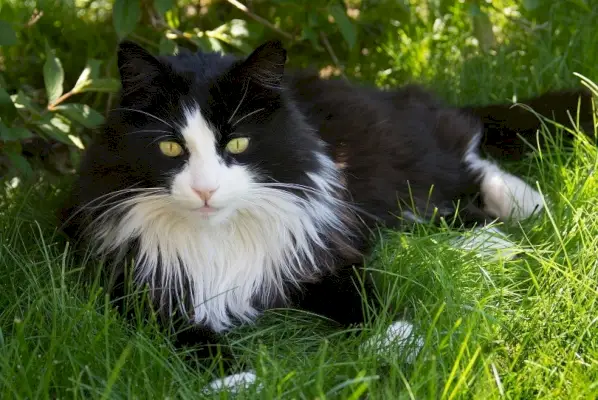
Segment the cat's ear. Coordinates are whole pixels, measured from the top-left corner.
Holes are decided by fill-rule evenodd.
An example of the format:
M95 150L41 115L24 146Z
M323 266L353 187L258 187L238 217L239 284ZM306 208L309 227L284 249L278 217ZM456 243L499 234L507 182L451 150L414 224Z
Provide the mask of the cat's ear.
M279 86L283 78L287 54L285 49L280 41L276 40L266 42L254 50L243 62L240 66L242 73L257 83L267 87L274 88Z
M124 41L119 44L117 56L117 62L122 84L123 90L126 94L134 92L141 88L166 72L165 67L159 60L142 47L131 41Z

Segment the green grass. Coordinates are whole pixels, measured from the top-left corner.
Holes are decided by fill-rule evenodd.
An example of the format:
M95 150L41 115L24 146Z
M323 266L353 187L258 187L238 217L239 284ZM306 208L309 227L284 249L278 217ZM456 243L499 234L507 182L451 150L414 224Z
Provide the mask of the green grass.
M411 233L384 232L367 266L381 271L390 306L408 309L426 344L414 365L405 365L402 353L390 351L379 358L358 348L368 334L346 339L313 316L298 313L268 312L257 325L231 333L230 340L241 360L256 370L264 385L260 398L368 398L372 399L425 398L529 399L534 398L584 399L598 397L598 212L597 149L580 135L571 152L556 146L534 155L515 168L527 174L552 203L541 218L506 228L516 243L529 251L515 261L488 262L471 253L452 249L447 242L456 235L449 230L420 227ZM77 282L77 270L54 235L52 215L68 181L23 183L12 189L6 188L0 200L0 398L79 398L83 399L158 398L198 398L214 367L193 365L184 361L184 350L174 348L152 323L126 324L108 304L101 289L90 290ZM390 72L362 79L391 86L409 78L430 84L453 103L487 102L534 94L545 90L580 84L574 72L598 79L598 37L593 21L597 10L578 12L576 2L561 2L549 17L550 27L530 43L512 37L494 54L469 54L460 31L446 31L442 40L430 44L431 29L417 25L409 44L390 33L376 51L383 52L391 61ZM371 332L384 330L390 321L384 314L371 324ZM256 398L251 390L237 395L241 398Z

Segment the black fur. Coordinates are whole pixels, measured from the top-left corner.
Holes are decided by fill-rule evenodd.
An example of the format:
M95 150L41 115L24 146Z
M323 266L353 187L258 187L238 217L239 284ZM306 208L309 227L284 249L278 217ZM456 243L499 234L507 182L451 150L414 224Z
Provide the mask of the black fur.
M180 105L190 99L199 102L208 119L220 131L222 145L239 130L255 132L256 150L236 157L228 157L225 162L257 165L265 180L305 184L305 172L316 170L313 150L325 151L341 164L350 202L365 211L361 216L366 224L354 229L358 239L331 238L336 268L294 292L291 305L321 314L345 325L363 323L362 298L356 287L352 266L361 264L361 257L370 247L370 231L378 226L400 227L399 210L409 210L428 218L435 207L448 216L455 211L455 203L460 203L460 217L466 226L487 221L479 196L478 178L463 165L462 158L472 137L483 131L483 149L500 158L518 159L528 150L517 134L534 143L539 121L529 112L506 105L455 108L443 104L436 96L419 86L409 86L387 91L358 86L339 80L322 80L315 74L303 71L284 71L285 51L279 42L267 42L245 60L211 54L186 52L174 57L154 57L133 43L123 42L119 50L119 65L123 86L120 106L109 114L105 127L85 154L71 197L62 214L65 232L75 241L86 238L81 232L107 207L99 199L108 194L134 185L147 186L163 185L185 160L162 158L152 144L162 135L177 137L176 130L153 118L130 109L143 110L173 125L182 117ZM582 115L585 122L591 121L590 94L581 90L565 94L548 94L528 102L540 112L568 124L566 109L576 114L578 98L582 103ZM211 343L219 340L214 332L198 327L178 337L181 343ZM265 109L234 127L229 119L243 96L247 96L235 114L241 116L260 108ZM166 133L145 132L133 135L128 132L153 129L166 130ZM124 295L121 273L121 285L114 286ZM120 197L110 198L111 204Z

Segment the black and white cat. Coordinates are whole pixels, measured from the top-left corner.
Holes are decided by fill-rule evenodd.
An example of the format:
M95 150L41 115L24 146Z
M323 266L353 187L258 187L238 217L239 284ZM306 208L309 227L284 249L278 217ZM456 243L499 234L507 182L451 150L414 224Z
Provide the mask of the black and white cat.
M533 139L540 122L530 113L505 106L455 108L444 106L431 94L415 85L388 91L356 86L340 80L324 80L306 71L285 72L286 53L280 42L267 42L244 59L212 53L184 53L169 57L155 57L132 42L122 42L117 55L122 84L120 105L109 113L106 124L85 153L70 200L63 213L64 231L81 246L90 249L120 281L125 278L127 261L133 262L132 277L137 286L149 285L155 305L167 319L179 316L196 327L190 340L206 344L218 341L218 335L240 324L253 322L263 310L274 307L300 308L326 316L345 326L364 322L363 301L353 266L360 266L369 249L372 230L379 226L400 228L405 222L429 221L458 214L464 227L481 226L493 220L524 219L545 205L543 197L527 183L479 155L482 147L496 154L518 159L526 147L516 132ZM555 111L566 122L566 109L575 112L580 94L586 108L589 97L586 93L547 94L528 103L548 117ZM410 323L399 321L388 329L389 339L405 340L412 330ZM215 388L256 379L248 372L213 382ZM500 237L491 249L509 248L509 241Z

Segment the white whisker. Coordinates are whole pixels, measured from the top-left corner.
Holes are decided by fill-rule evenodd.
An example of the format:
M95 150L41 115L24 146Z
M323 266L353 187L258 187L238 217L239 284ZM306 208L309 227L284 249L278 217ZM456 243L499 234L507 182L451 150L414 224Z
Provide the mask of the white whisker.
M240 123L243 120L257 113L265 110L265 108L261 108L247 114L236 121L232 126L233 127Z
M171 139L176 137L173 135L161 135L150 142L146 147L150 147L148 146L152 145L158 141L163 139L167 139L169 138Z
M245 89L243 95L236 108L230 117L227 122L227 124L230 124L231 120L233 119L244 100L248 90L249 84L249 78L246 82L245 80Z
M123 110L127 111L136 112L146 115L155 119L163 123L173 129L175 129L174 126L173 126L164 120L148 112L140 110L129 108L119 107L112 110Z
M109 201L114 198L126 193L139 193L157 191L157 190L164 191L164 188L133 188L137 183L126 188L107 193L103 195L97 197L77 207L77 210L72 214L63 222L63 226L68 224L74 218L78 215L84 211L92 210L96 208L100 208L106 205L105 202ZM96 202L100 202L98 204L92 207Z
M130 135L138 133L164 133L173 136L175 136L172 132L164 130L160 130L156 129L157 130L150 129L148 130L139 130L125 133L127 134L125 135Z
M316 195L327 196L327 200L336 205L345 207L351 210L356 213L373 218L377 218L374 215L369 213L360 207L353 203L334 196L329 196L327 192L323 190L312 187L307 186L298 184L292 184L282 183L276 182L278 183L265 183L255 184L259 187L284 188L297 190Z

